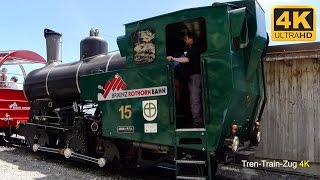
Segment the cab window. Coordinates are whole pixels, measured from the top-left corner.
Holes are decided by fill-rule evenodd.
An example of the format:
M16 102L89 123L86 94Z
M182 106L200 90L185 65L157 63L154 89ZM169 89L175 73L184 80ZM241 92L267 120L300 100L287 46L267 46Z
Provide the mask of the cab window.
M205 21L205 19L201 17L199 18L193 19L175 23L167 25L166 30L166 39L167 55L172 55L176 57L181 56L185 50L185 45L183 39L184 35L189 32L193 32L196 36L196 43L200 44L201 49L201 53L205 52L207 48L207 46Z

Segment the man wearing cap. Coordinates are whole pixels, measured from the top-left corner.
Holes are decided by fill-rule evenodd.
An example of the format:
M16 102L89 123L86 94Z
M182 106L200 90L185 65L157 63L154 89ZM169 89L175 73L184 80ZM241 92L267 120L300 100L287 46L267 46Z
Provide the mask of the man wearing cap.
M176 57L169 56L168 55L166 59L169 61L175 61L184 64L188 81L188 86L190 93L190 103L193 121L193 127L195 128L199 128L203 127L203 122L201 108L201 87L200 56L201 52L200 48L195 42L195 34L190 32L185 35L183 39L187 48L187 52L186 57L174 58Z

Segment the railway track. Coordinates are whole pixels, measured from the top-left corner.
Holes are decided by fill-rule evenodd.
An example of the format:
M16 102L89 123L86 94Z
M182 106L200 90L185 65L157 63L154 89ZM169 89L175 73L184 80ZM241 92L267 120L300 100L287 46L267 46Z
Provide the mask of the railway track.
M174 179L175 170L173 166L166 164L162 164L157 167L146 170L127 170L115 173L110 172L104 168L97 167L96 164L80 161L69 160L59 155L45 152L33 152L31 148L22 143L18 144L9 144L3 140L1 136L0 149L4 149L0 154L0 171L3 175L11 171L5 171L1 169L3 161L7 161L8 163L15 164L15 162L23 162L25 158L29 163L23 164L23 163L18 166L26 166L29 171L36 171L43 172L48 175L43 179L65 179L67 175L69 179L75 179L79 178L79 174L83 174L82 179L112 179L131 180L136 179L169 180ZM215 179L226 180L249 179L315 179L313 180L320 179L320 176L312 175L304 173L268 168L245 168L240 164L232 163L228 165L221 166L220 165ZM12 177L8 179L20 179L17 177ZM45 170L43 169L50 169L50 173ZM23 138L19 138L18 142L24 139ZM73 175L74 170L77 175ZM66 173L60 173L61 171Z

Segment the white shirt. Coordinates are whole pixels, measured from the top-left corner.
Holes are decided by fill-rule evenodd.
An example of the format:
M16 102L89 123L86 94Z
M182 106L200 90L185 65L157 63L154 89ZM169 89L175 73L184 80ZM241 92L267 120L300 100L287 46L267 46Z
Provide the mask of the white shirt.
M17 84L13 82L9 82L7 88L12 89L18 89L18 88Z

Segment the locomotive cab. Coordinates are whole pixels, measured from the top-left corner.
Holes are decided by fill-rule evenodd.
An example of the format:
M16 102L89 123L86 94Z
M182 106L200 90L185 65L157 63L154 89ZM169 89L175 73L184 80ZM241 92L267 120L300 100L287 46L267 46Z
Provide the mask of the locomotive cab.
M183 160L187 151L194 151L208 162L227 161L234 159L237 152L246 148L246 143L254 129L254 124L262 107L264 95L262 61L267 44L267 34L265 29L264 12L257 2L250 0L230 3L216 3L211 6L183 10L126 24L124 36L118 37L117 41L121 56L126 58L126 68L110 72L85 76L80 77L81 100L92 99L98 104L102 111L103 122L102 127L102 134L106 137L130 141L136 147L167 149L169 153L173 151L177 167L179 163L192 163ZM183 42L181 38L186 31L195 33L201 48L200 62L202 87L202 111L204 122L204 128L191 128L185 125L191 117L186 80L178 72L179 65L167 61L166 56L171 55L179 57L185 51ZM181 89L177 89L177 84L184 84ZM98 86L103 87L99 89L91 89ZM179 79L179 83L174 79Z

